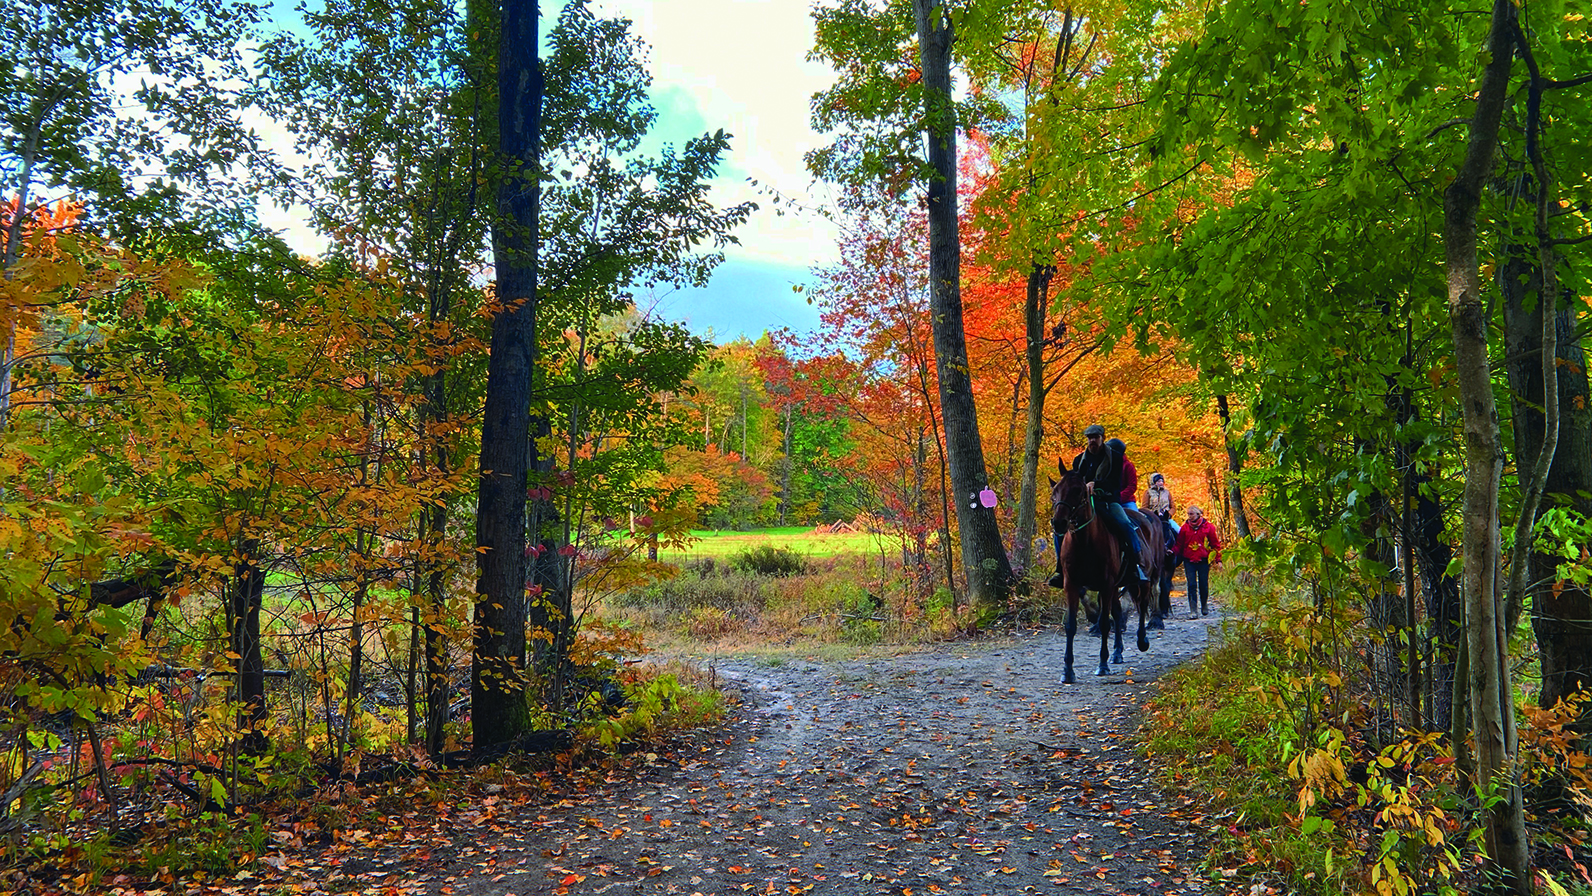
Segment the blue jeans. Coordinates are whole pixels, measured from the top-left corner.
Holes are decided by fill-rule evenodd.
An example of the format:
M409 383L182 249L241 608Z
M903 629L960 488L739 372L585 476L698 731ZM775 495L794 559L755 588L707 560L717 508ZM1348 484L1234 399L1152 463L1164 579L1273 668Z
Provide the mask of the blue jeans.
M1208 609L1209 592L1208 581L1210 562L1208 558L1200 561L1184 560L1184 565L1190 611Z

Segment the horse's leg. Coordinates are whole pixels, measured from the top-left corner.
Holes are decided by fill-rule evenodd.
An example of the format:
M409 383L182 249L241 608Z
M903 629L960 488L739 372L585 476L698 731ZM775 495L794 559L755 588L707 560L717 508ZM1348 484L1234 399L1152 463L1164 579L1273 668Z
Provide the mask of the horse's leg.
M1069 684L1075 683L1074 664L1074 638L1077 628L1077 618L1079 610L1080 596L1068 588L1067 593L1068 608L1064 628L1066 635L1065 665L1064 669L1063 682Z
M1064 579L1062 571L1062 559L1061 554L1062 542L1062 538L1053 532L1052 536L1050 540L1054 547L1056 562L1056 571L1052 577L1046 582L1051 588L1061 588L1064 584Z
M1149 628L1155 630L1164 630L1163 613L1163 606L1167 601L1160 589L1160 570L1153 565L1149 572L1151 579L1150 583L1146 586L1150 592L1150 606L1153 615L1149 623Z
M1115 601L1115 595L1102 590L1101 595L1099 616L1100 630L1100 644L1098 676L1106 676L1110 674L1110 670L1108 661L1110 640L1112 632L1115 627L1113 618L1109 615L1113 612L1111 608Z
M1147 633L1146 616L1152 607L1151 596L1144 591L1149 586L1144 586L1137 592L1138 596L1136 600L1139 618L1137 644L1139 651L1143 652L1148 650L1150 645ZM1156 612L1155 617L1158 623L1160 618L1157 605L1153 605Z
M1123 640L1127 619L1127 615L1124 609L1120 596L1112 601L1114 617L1111 629L1114 635L1114 650L1111 661L1115 664L1122 664L1124 660Z

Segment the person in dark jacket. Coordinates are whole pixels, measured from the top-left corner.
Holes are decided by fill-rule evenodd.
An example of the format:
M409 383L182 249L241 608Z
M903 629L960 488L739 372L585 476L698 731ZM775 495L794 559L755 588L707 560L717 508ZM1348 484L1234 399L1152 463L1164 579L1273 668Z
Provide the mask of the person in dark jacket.
M1148 579L1139 563L1142 548L1137 527L1131 523L1121 503L1124 455L1106 444L1104 427L1098 424L1092 424L1085 429L1086 449L1075 457L1072 469L1083 474L1090 495L1102 495L1101 508L1104 518L1123 544L1127 559L1142 583Z

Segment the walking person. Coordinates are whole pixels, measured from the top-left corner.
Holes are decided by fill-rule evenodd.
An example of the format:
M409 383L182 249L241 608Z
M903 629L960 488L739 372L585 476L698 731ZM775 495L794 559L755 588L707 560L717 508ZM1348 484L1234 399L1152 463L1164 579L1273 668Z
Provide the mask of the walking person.
M1190 505L1186 512L1186 520L1177 537L1176 544L1176 554L1183 561L1191 617L1197 612L1201 615L1209 616L1209 571L1212 563L1220 564L1222 546L1214 526L1206 519L1198 506Z

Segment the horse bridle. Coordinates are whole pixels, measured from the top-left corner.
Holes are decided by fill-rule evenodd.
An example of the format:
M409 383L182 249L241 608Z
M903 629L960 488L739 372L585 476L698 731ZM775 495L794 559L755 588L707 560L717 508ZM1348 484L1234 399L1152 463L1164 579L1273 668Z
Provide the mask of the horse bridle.
M1079 504L1070 504L1066 502L1057 502L1058 506L1065 511L1063 518L1068 522L1069 526L1080 531L1088 526L1094 521L1096 513L1093 497L1086 490L1083 501ZM1080 507L1087 505L1089 509L1089 516L1080 523L1074 523L1073 519ZM1052 523L1053 534L1059 536L1066 533L1057 528L1053 518Z

